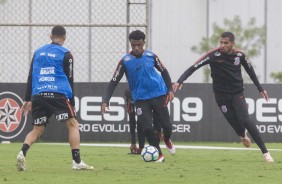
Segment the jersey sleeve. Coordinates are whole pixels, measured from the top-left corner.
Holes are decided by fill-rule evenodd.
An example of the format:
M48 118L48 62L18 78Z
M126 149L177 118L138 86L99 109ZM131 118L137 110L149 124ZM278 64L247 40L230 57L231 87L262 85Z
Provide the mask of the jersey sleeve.
M212 60L211 57L212 59L212 52L210 52L208 53L203 56L198 60L191 66L185 71L184 72L177 81L177 83L181 84L190 76L198 69L205 65L209 64Z
M164 65L159 59L158 56L155 55L154 59L155 63L154 65L157 70L161 73L162 78L163 78L167 88L169 92L172 92L173 91L172 86L171 78L168 71Z
M25 101L31 101L32 91L32 76L33 68L34 56L34 54L31 62L28 76L26 90L25 97Z
M65 53L63 64L64 72L67 77L72 90L72 94L73 94L71 99L69 99L72 106L75 106L74 93L74 87L73 89L74 83L73 68L74 64L73 57L71 53L72 52L69 52Z
M120 60L115 71L113 76L107 87L106 91L103 96L103 100L102 101L108 105L109 105L110 98L111 98L114 91L116 87L119 83L119 82L123 76L125 72L125 67L123 61L124 60Z
M243 57L242 63L241 63L251 79L256 86L259 92L260 92L264 91L258 80L258 79L253 67L252 67L251 63L244 54Z

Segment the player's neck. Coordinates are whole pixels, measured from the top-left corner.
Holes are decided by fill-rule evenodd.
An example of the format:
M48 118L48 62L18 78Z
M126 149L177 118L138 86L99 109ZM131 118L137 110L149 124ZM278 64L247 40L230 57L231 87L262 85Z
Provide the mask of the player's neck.
M52 41L52 43L54 43L62 45L64 44L64 40L59 38L53 38Z

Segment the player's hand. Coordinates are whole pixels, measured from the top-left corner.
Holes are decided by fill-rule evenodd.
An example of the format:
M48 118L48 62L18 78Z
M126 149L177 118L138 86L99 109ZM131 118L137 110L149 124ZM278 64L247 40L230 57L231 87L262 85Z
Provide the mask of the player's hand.
M137 144L131 144L130 149L131 153L136 154L138 150L137 146L135 145Z
M102 103L101 108L101 110L102 114L106 112L108 109L109 111L109 106L108 108L107 103Z
M266 90L265 90L261 92L260 91L261 96L267 101L269 101L269 99L268 94Z
M177 83L174 83L172 87L173 87L173 91L175 92L179 89L180 91L183 85L176 82Z
M73 106L73 110L76 114L77 110L76 112L76 108L77 107Z
M174 98L174 93L170 91L168 94L169 99L171 102Z
M28 115L29 111L31 111L32 107L32 102L30 101L24 101L23 105L20 110L23 115L26 116Z

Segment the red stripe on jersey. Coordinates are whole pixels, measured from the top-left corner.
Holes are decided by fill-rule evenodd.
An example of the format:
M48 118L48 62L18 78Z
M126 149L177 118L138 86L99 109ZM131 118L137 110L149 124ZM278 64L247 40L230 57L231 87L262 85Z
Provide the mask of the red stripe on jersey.
M209 54L214 51L217 50L221 49L220 48L216 48L214 49L209 51L199 59L194 63L194 65L198 63Z

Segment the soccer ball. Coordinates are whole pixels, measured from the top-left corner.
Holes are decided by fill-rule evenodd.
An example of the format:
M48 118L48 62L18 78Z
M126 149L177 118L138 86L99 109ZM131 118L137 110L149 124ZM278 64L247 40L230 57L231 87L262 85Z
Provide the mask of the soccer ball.
M144 147L141 152L141 156L144 161L147 162L155 161L157 160L159 156L159 152L157 148L153 146L149 145L149 146Z

